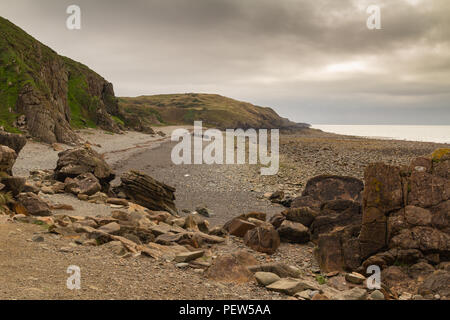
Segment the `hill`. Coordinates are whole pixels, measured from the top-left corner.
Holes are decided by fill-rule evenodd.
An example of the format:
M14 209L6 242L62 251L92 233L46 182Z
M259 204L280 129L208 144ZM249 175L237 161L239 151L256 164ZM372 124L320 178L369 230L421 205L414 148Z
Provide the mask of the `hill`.
M126 125L137 129L141 129L150 126L164 124L193 124L194 120L202 120L205 126L213 127L221 129L248 128L280 128L284 129L309 127L305 124L298 124L281 117L272 109L267 107L262 107L214 94L187 93L185 94L172 94L145 96L141 96L132 98L124 97L119 98L119 107Z
M50 143L54 142L75 143L78 138L71 128L98 127L115 132L119 132L119 125L114 121L112 116L118 115L118 106L112 84L84 65L59 55L54 51L41 43L6 19L0 17L0 124L6 131L26 133L44 142Z

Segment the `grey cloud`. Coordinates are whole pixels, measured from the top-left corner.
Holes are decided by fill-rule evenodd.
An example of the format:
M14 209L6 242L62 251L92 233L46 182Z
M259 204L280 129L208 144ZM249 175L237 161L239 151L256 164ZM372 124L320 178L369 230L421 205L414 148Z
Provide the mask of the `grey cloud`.
M382 114L389 110L391 123L415 123L419 118L428 123L450 123L450 64L450 2L446 0L427 0L413 6L406 0L377 0L382 6L382 30L371 31L366 28L366 5L374 1L364 0L244 0L137 0L125 2L116 0L76 1L82 10L82 31L68 31L65 27L65 9L73 0L5 0L0 3L0 13L58 52L86 64L112 82L118 95L132 95L178 92L215 92L258 104L274 107L279 113L299 121L327 123L342 123L344 114L349 120L361 123L368 119L375 122L383 122ZM361 64L361 69L330 72L329 65L337 65L337 69Z

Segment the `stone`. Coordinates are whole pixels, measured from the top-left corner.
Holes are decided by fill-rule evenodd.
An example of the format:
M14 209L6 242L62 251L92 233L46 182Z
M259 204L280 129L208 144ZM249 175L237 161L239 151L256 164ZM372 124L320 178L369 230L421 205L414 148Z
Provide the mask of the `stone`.
M345 277L346 281L347 281L354 284L363 284L366 279L364 276L358 273L354 272L350 273L347 273Z
M355 287L355 288L348 290L346 290L340 293L336 296L335 295L336 300L365 300L367 296L367 292L366 290L361 288Z
M381 277L383 283L389 287L393 287L398 284L403 284L412 279L403 271L401 267L395 266L390 266L382 270Z
M408 274L414 279L421 281L435 271L434 267L427 263L422 261L411 266L408 270Z
M399 168L381 163L369 164L364 173L365 188L363 194L363 212L361 232L359 237L361 245L361 253L364 258L376 253L387 245L387 215L391 212L401 209L403 205L403 193L402 180Z
M281 240L294 243L306 243L310 241L310 236L308 228L303 225L302 224L286 220L285 220L277 230L279 234Z
M278 229L280 227L284 220L286 220L286 216L282 213L277 213L270 218L269 223L271 223L274 227L274 228Z
M432 215L430 211L429 210L414 206L406 206L405 209L405 221L409 224L415 226L427 226L431 225L432 221Z
M357 202L350 200L333 200L322 203L322 205L319 213L314 220L310 228L313 240L317 240L321 234L330 232L337 227L343 227L356 226L358 230L358 234L361 227L362 217L361 205Z
M64 182L65 184L65 191L76 195L81 194L85 195L90 196L95 194L101 190L101 186L99 181L92 173L88 172L79 175L73 179L71 178L66 178Z
M157 210L166 211L174 215L178 214L174 203L175 197L175 188L169 186L160 182L145 174L137 171L132 170L121 175L121 183L117 190L122 192L135 203L143 206L151 210Z
M292 208L285 211L284 210L283 216L285 216L287 220L300 223L309 228L318 214L318 212L308 207L301 207L299 208Z
M44 240L44 238L42 236L38 235L33 235L32 239L30 239L34 242L43 242Z
M57 166L55 170L55 176L59 181L63 181L67 178L74 178L82 174L91 173L98 179L101 185L107 184L115 178L115 175L112 169L106 162L101 155L90 147L85 145L86 146L66 150L58 154Z
M52 215L49 205L38 196L36 194L32 193L21 193L17 196L17 200L26 210L27 214L34 216L48 216Z
M0 130L0 145L6 146L14 150L16 153L18 155L27 142L27 140L25 136L20 134L16 134L5 132Z
M99 230L109 234L117 234L119 233L121 228L119 224L116 222L112 222L105 225L104 225L97 230Z
M356 178L352 177L329 175L322 175L313 178L308 181L301 197L295 198L291 205L292 208L308 206L306 207L320 207L321 203L332 200L340 200L338 199L346 200L361 201L361 193L364 187L364 185L362 181ZM307 201L301 198L305 198L309 197Z
M292 267L282 263L267 263L265 264L251 265L248 267L250 271L255 273L258 272L268 272L276 274L281 278L286 278L288 277L293 278L297 278L301 275L300 274L299 270L297 269L292 268Z
M200 251L195 251L182 253L178 254L175 258L175 262L188 262L192 260L194 260L203 256L204 255L204 251L202 250L198 250Z
M197 207L195 210L197 213L201 215L206 217L210 217L210 213L208 209L205 207Z
M385 297L383 293L379 290L374 290L374 291L370 293L369 298L371 300L385 300Z
M280 278L278 275L270 272L256 272L254 275L257 282L259 284L263 286L267 286L281 279Z
M211 266L207 268L205 272L205 276L209 279L214 280L220 282L227 282L242 283L251 281L253 278L253 274L248 268L248 266L258 264L255 258L247 253L243 252L239 252L235 254L227 254L220 256L213 260Z
M252 229L256 228L256 225L245 220L241 219L233 219L229 225L227 230L231 236L232 235L239 237L244 237L247 232Z
M423 283L419 286L418 293L423 296L430 294L438 294L442 297L450 297L450 272L443 270L438 270L433 273L424 279Z
M106 203L111 204L117 205L128 206L128 201L126 199L114 198L108 198L106 201Z
M0 183L4 186L3 191L11 192L14 197L18 195L19 193L23 192L26 181L26 179L21 177L15 177L11 176L7 175L9 176L0 177Z
M16 152L12 149L6 146L0 145L0 172L4 172L10 175L12 174L12 168L17 158L17 156Z
M107 199L108 198L106 194L99 191L94 194L89 196L88 199L89 202L100 203L105 203Z
M288 295L292 296L298 292L303 291L307 289L315 290L319 290L318 285L311 280L301 279L283 278L265 287L269 290L279 292Z
M104 246L108 248L115 254L119 256L120 256L124 255L127 251L123 245L122 242L118 241L111 241L104 245Z
M435 206L444 201L448 200L450 195L450 181L440 176L433 175L425 172L413 172L409 180L409 190L407 200L409 205L412 205L424 208Z
M244 244L256 251L266 253L270 255L274 254L280 245L280 238L278 232L274 229L272 225L268 224L249 230L245 235L244 240Z

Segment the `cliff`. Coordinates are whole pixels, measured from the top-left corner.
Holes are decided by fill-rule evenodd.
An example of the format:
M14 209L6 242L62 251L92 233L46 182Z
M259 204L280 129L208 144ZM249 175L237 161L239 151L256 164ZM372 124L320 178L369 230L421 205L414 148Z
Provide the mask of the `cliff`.
M73 128L92 127L97 127L117 133L120 129L120 120L114 121L113 116L118 115L118 103L114 94L113 85L87 67L68 58L60 56L54 51L41 43L7 20L0 17L0 124L6 131L15 132L23 132L41 141L49 143L57 142L70 143L78 143L78 136L74 133Z

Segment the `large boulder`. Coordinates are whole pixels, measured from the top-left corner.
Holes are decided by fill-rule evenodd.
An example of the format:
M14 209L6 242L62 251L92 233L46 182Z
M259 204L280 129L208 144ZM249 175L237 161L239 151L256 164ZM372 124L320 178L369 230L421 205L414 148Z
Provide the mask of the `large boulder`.
M55 171L56 178L61 181L65 181L66 178L74 178L82 174L89 173L93 174L100 182L103 185L107 184L116 177L112 169L106 162L100 154L87 145L79 148L70 149L59 153L59 157Z
M450 272L445 270L438 270L433 273L426 278L420 286L418 290L419 294L423 295L434 294L432 295L438 294L442 297L450 297Z
M336 227L340 226L344 227L349 226L356 226L360 229L362 218L361 205L357 202L350 200L331 200L333 201L328 201L322 204L320 212L315 219L310 228L313 240L317 240L320 235L331 231Z
M292 208L301 207L312 207L319 208L322 203L326 201L343 199L344 200L361 201L361 193L364 187L364 185L362 181L356 178L352 177L329 175L322 175L313 178L308 181L301 197L294 199L291 205Z
M0 145L0 172L4 172L11 176L12 172L12 168L17 158L17 153L12 149L6 146Z
M368 166L364 172L365 187L363 195L363 213L361 233L359 237L361 243L362 255L368 257L383 248L387 247L387 218L390 213L402 208L403 204L403 188L400 168L380 163L376 163Z
M265 224L250 230L245 234L244 241L246 245L254 250L261 252L266 253L270 255L274 254L278 248L280 244L280 238L278 233L271 224Z
M294 243L307 243L310 239L309 229L300 223L294 222L287 220L285 220L277 230L279 234L281 240L284 241Z
M3 191L7 191L11 192L13 196L16 196L23 191L26 181L26 179L22 177L15 177L7 175L3 177L0 177L0 182L4 187Z
M248 282L253 279L253 274L248 268L249 266L256 265L257 263L256 259L248 253L244 251L240 251L234 254L227 254L217 257L205 272L205 276L209 279L216 281L223 282L234 282L239 283Z
M308 207L300 207L298 208L291 208L286 210L282 213L283 215L287 220L300 223L309 228L318 214L318 211L312 209Z
M49 205L38 196L36 194L32 193L20 193L16 198L19 203L26 209L26 213L33 216L48 216L52 215Z
M122 191L125 195L135 203L139 204L152 210L166 211L175 215L178 213L174 202L176 189L158 181L147 175L138 171L131 170L131 171L124 173L121 177L121 184L117 189L118 191Z
M65 183L65 191L78 195L79 194L84 194L90 196L95 194L101 190L101 186L98 179L91 173L89 172L80 175L73 179L71 178L66 178Z
M14 134L2 131L0 131L0 145L3 145L8 147L12 149L17 153L18 155L27 142L27 140L25 136L18 134Z

